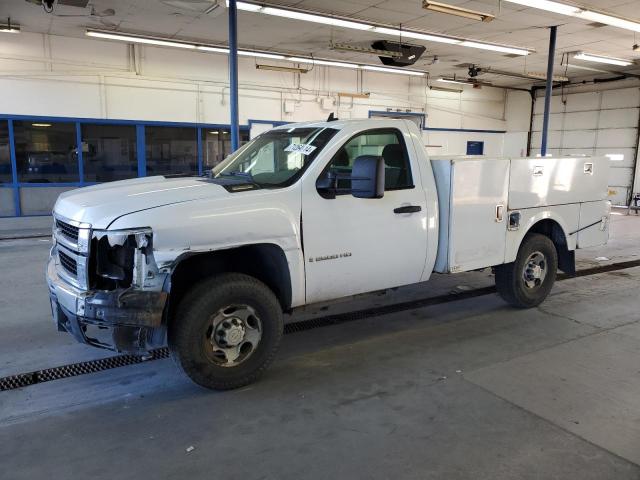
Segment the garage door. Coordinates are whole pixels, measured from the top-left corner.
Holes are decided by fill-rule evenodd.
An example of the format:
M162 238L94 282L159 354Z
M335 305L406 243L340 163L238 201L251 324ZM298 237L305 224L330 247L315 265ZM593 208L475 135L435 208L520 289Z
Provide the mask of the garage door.
M609 177L610 199L616 205L628 205L634 173L638 143L638 124L640 112L640 89L630 88L597 92L567 94L563 97L557 96L552 97L548 140L548 153L555 155L568 155L581 154L609 156L611 168ZM544 105L543 97L538 97L535 104L531 142L531 155L540 154L541 133Z

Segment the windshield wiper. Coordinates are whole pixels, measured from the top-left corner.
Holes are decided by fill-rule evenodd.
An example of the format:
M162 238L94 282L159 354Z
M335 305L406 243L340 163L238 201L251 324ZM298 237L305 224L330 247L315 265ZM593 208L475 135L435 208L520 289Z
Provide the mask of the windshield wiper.
M218 176L235 177L240 177L245 178L248 182L260 187L261 185L254 180L252 175L250 172L232 171L225 172L227 171L223 172L219 172Z

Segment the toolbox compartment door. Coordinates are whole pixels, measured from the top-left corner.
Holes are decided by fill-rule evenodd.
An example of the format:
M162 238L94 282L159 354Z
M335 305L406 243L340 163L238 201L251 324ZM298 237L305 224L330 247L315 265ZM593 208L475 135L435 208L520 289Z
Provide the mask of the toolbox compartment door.
M579 229L577 233L577 248L584 248L606 244L609 236L610 216L610 210L611 208L609 200L601 200L603 201L587 202L580 204L580 210Z

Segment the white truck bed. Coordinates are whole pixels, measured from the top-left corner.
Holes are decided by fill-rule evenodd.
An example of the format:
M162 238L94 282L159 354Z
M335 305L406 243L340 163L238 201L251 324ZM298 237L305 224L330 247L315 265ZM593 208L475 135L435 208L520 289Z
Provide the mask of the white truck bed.
M523 219L543 209L556 212L563 218L566 228L577 230L597 222L607 214L608 175L609 161L606 157L495 158L480 156L432 157L431 161L438 190L440 226L438 251L434 271L444 273L474 270L512 261L507 242L509 212L520 211ZM608 237L608 226L605 221L602 229L595 226L575 233L570 247L577 248L605 243Z

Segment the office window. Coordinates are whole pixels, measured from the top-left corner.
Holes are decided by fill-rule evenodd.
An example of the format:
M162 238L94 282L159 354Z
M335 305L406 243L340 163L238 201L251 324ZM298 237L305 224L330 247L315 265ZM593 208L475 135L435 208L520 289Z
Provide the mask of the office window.
M145 131L147 176L171 174L197 174L197 129L188 127L169 127L147 126Z
M14 121L14 134L18 175L19 181L33 183L74 182L79 182L79 177L76 141L76 129L74 123L35 121Z
M10 148L8 128L8 121L0 121L0 183L8 183L12 182L12 176L10 156Z
M114 125L85 124L81 125L84 174L85 182L104 182L138 177L138 167L136 149L136 128L132 125Z
M231 153L231 137L229 129L225 129L209 128L211 129L202 128L202 135L203 161L203 171L205 172L213 168ZM240 130L240 147L249 141L249 131Z

